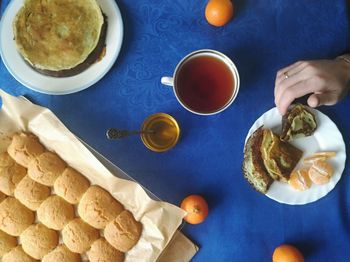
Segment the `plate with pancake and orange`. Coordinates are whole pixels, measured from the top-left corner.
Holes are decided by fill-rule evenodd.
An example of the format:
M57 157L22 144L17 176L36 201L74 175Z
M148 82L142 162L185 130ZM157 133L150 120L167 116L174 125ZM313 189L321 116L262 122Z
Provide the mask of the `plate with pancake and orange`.
M345 143L339 130L333 121L327 116L318 110L300 104L296 104L291 106L287 114L282 117L276 108L272 108L257 119L248 132L245 143L244 152L244 158L242 166L244 176L247 180L257 191L278 202L293 205L302 205L316 201L325 196L334 188L340 179L345 167L346 155Z

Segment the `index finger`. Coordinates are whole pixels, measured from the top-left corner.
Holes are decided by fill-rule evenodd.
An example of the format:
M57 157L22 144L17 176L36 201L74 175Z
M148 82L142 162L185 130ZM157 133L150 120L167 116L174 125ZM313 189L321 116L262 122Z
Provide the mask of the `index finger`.
M307 84L306 80L302 81L299 81L294 85L284 89L281 94L279 98L276 102L276 105L280 113L283 115L287 112L288 108L295 99L311 93L313 93L314 90L313 90L311 85Z

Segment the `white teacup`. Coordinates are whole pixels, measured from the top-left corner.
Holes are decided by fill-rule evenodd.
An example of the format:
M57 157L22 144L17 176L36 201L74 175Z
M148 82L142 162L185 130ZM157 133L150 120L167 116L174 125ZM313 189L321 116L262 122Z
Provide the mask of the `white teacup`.
M203 49L191 53L184 57L176 66L173 77L161 77L161 83L165 85L172 86L176 97L179 102L184 108L193 113L200 115L212 115L221 112L230 106L238 94L240 83L239 75L236 67L232 61L225 55L217 51L208 49Z

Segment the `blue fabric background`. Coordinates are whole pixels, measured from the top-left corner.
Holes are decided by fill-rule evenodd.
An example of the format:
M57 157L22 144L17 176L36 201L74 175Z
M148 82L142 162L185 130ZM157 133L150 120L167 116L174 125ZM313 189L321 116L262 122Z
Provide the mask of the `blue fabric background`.
M76 134L161 198L178 205L184 197L193 193L203 194L209 203L210 213L205 223L196 226L186 225L183 231L202 248L193 261L270 261L274 248L283 243L290 243L299 247L309 261L350 261L350 171L347 165L340 181L333 191L317 202L302 206L282 205L254 191L243 178L241 170L242 154L245 136L253 122L263 113L274 106L273 88L276 70L300 59L333 58L349 49L350 38L347 2L343 0L296 1L292 0L235 0L235 17L227 26L219 28L211 27L204 18L205 1L181 0L118 0L124 23L125 35L121 53L111 71L99 82L85 91L65 96L50 96L36 93L27 89L16 81L0 62L0 87L13 95L25 95L34 102L49 108ZM177 102L170 88L160 85L160 78L164 75L171 75L178 61L189 52L203 48L216 49L228 55L237 65L241 79L241 89L236 101L228 110L215 116L205 117L194 115L184 110ZM148 151L136 136L117 142L110 142L105 137L105 130L111 126L129 129L138 129L145 118L154 112L165 112L174 116L182 127L182 136L179 144L171 151L161 154ZM350 123L349 119L350 95L336 106L320 108L336 123L343 135L348 149L350 140ZM9 1L4 0L1 7L3 12Z

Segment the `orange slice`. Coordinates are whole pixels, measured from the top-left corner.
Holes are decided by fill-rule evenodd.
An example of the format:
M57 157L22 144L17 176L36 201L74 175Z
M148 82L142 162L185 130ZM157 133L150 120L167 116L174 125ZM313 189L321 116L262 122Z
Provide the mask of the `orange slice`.
M308 174L313 183L320 185L328 183L330 179L333 175L333 169L332 165L325 161L321 160L316 160L310 168Z
M303 164L307 165L311 165L316 161L321 160L323 161L328 159L329 158L336 156L336 152L334 151L323 151L325 152L320 152L314 153L312 156L305 158L304 157Z
M304 191L310 188L312 184L312 182L309 177L308 170L309 169L304 168L299 170L293 171L288 182L294 189L300 191Z

